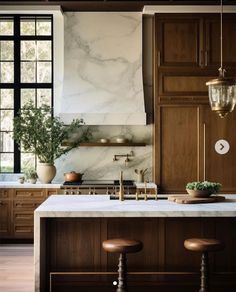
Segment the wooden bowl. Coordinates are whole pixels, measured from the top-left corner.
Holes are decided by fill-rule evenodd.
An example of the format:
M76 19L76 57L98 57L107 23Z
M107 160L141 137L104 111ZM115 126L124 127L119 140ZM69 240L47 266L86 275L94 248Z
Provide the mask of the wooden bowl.
M210 196L211 196L212 193L207 190L196 190L186 189L186 190L191 197L200 198L206 198Z

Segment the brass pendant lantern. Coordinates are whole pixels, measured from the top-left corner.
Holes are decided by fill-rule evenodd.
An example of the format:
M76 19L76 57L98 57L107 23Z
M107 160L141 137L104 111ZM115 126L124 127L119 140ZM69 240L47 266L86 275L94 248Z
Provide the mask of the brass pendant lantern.
M211 107L212 111L214 111L219 114L220 117L225 117L228 113L233 111L236 101L236 81L235 79L225 78L224 76L225 70L223 67L223 60L222 37L222 19L223 9L222 0L221 1L221 66L219 69L219 77L216 79L211 80L206 83L207 87L208 85L209 100Z

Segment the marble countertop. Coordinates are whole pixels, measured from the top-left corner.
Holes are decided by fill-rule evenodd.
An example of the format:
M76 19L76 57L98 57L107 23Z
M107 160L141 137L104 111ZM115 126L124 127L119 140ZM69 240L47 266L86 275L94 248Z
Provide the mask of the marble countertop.
M226 201L222 202L202 204L178 204L165 199L142 201L129 200L125 201L111 200L108 195L98 195L94 196L82 195L77 196L73 195L62 195L58 196L52 195L35 210L35 217L236 217L236 195L225 195Z
M16 181L3 181L1 182L0 183L0 188L60 188L61 184L57 183L48 184L38 183L34 184L28 183L26 182L22 184Z

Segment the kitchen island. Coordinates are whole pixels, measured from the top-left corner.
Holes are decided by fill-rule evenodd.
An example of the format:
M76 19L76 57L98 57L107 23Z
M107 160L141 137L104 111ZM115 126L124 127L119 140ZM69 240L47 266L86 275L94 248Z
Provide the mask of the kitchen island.
M35 292L62 291L114 291L113 282L116 278L117 262L117 256L113 254L108 254L102 250L101 244L104 239L118 237L129 237L141 240L144 245L143 251L135 255L129 255L128 262L129 271L130 291L196 291L199 283L198 273L200 260L200 255L186 251L183 246L183 241L190 237L216 237L224 241L226 246L225 250L215 255L211 255L210 262L213 271L212 282L214 292L235 290L236 248L236 195L226 195L226 201L218 203L185 205L173 203L166 200L156 200L141 201L129 200L121 202L116 200L110 200L109 196L104 195L100 196L77 196L52 196L36 209L34 218L35 246Z

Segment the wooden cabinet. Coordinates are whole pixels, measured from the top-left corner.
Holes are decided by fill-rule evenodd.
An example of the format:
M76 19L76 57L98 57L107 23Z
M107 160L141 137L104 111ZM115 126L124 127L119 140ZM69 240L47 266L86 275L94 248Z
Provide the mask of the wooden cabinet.
M155 89L155 94L158 98L158 103L170 103L175 102L208 104L208 90L206 82L218 76L218 69L220 66L220 14L159 14L155 16L155 77L154 81ZM223 64L227 71L227 77L233 77L236 73L236 38L232 36L236 35L236 18L235 14L226 14L223 20Z
M184 105L173 104L171 105L164 105L158 106L157 111L155 146L155 178L156 182L164 193L181 193L185 192L186 183L192 181L204 180L220 182L223 185L221 191L227 193L235 193L236 189L236 171L235 173L236 158L235 154L236 150L236 136L234 135L236 122L236 111L230 113L227 117L223 119L210 110L210 106L192 105ZM224 154L218 153L215 148L215 143L220 140L226 140L230 147L228 152Z
M164 105L159 107L156 114L158 118L156 122L157 126L155 138L156 143L155 152L155 181L161 187L161 192L170 193L183 192L188 181L200 180L199 166L200 156L200 151L199 149L200 145L199 126L200 110L199 106L183 106L181 107L177 105Z
M13 194L13 236L16 238L33 238L34 224L34 218L33 214L35 209L45 200L46 196L44 189L14 189Z
M200 254L187 251L183 244L185 239L198 236L217 238L225 243L225 250L210 255L211 275L210 279L213 292L235 291L235 272L236 218L146 218L45 218L41 224L41 252L40 265L41 291L49 292L49 280L52 284L52 291L62 292L67 291L111 292L116 290L112 281L117 281L117 268L118 254L108 253L103 250L101 243L108 238L126 237L137 238L143 242L143 250L137 254L128 254L129 284L130 291L141 292L145 291L152 292L157 291L174 292L196 292L199 288L199 276Z
M34 188L30 189L24 188L17 189L0 189L0 238L22 238L33 239L34 225L34 211L49 195L57 193L57 189L42 189Z
M11 207L11 191L6 189L0 189L0 238L9 237L11 233L11 224L12 220L11 213L12 208Z
M202 62L201 56L202 42L202 31L201 18L197 13L196 16L191 15L171 14L156 14L155 17L156 39L157 47L156 45L157 62L159 67L165 66L174 67L185 66L196 67L201 66Z
M155 36L157 45L156 48L156 55L158 67L180 67L203 68L214 67L219 68L220 64L220 14L155 14ZM223 57L224 63L230 68L234 68L236 64L236 40L234 36L236 35L236 18L235 14L223 14Z
M235 170L236 158L234 154L236 149L236 138L234 134L236 122L236 111L232 112L223 120L210 110L206 82L218 76L218 70L220 63L220 14L157 14L155 18L155 42L154 65L155 125L154 129L155 137L154 142L154 178L163 193L183 193L187 182L198 180L216 181L222 183L222 192L234 193L236 189L236 174ZM236 74L236 38L232 37L236 34L236 14L228 14L223 16L223 53L224 63L228 72L227 77ZM231 148L227 154L218 154L215 149L215 143L222 139L227 140Z
M205 51L204 58L205 58L204 62L206 67L210 67L211 66L219 68L220 66L220 24L219 15L210 16L208 15L205 20ZM236 14L223 14L223 26L222 24L223 32L223 64L226 70L235 68L236 64Z
M211 181L216 181L221 183L223 192L235 193L236 189L236 173L235 169L236 165L236 137L235 133L236 119L236 112L235 110L223 119L211 111L209 107L202 107L201 111L202 115L201 122L201 127L203 132L202 145L205 147L201 150L202 154L202 178ZM224 154L218 153L215 148L215 143L220 140L224 140L228 142L229 146L229 151ZM224 144L221 144L219 151L222 147L222 150L226 149Z

